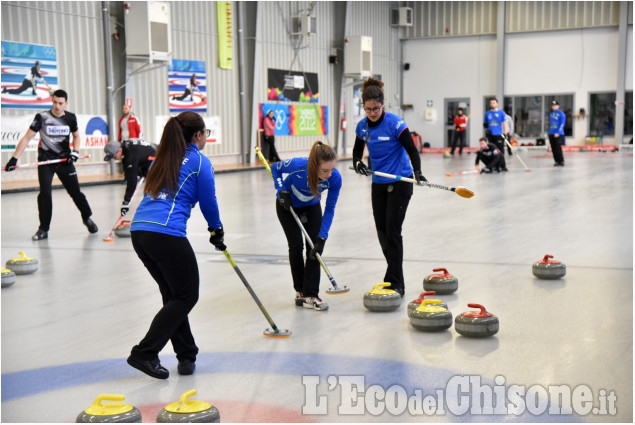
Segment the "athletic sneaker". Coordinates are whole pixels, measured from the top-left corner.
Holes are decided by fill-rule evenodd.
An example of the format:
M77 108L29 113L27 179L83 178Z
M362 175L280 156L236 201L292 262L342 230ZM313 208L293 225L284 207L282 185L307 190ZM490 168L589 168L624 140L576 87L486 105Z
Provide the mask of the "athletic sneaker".
M328 305L327 303L322 301L319 297L307 297L304 299L303 306L305 308L312 309L320 311L323 311L328 309Z
M40 229L38 229L36 233L32 236L32 240L34 241L43 240L48 238L48 232Z
M87 228L90 233L96 233L98 232L98 228L96 224L89 218L83 221L83 222Z
M296 292L295 303L296 306L303 306L304 300L305 302L305 298L302 293L302 292Z

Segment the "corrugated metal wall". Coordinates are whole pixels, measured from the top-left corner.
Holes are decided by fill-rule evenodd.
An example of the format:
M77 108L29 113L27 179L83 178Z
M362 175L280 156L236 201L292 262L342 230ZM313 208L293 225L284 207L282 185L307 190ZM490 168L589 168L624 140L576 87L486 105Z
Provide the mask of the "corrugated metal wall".
M218 36L216 2L171 2L172 40L173 59L204 61L206 65L208 111L202 116L219 116L221 122L222 144L206 146L204 153L208 155L240 155L240 120L237 55L237 42L234 42L234 61L235 65L233 70L226 70L218 68ZM134 111L141 118L145 137L158 143L161 135L155 133L154 117L158 115L169 115L167 66L155 70L133 76L127 93L134 93ZM233 34L236 41L237 32L235 28L237 8L234 2L232 8L234 26ZM239 162L239 158L233 157L230 162ZM142 63L134 62L134 67L140 67Z
M395 8L396 2L354 2L348 2L346 29L346 36L364 35L372 37L373 61L373 74L380 75L384 85L384 89L386 110L401 115L401 55L400 28L390 26L390 9ZM353 90L352 79L347 79L344 84L348 85L343 92L346 110L346 115L349 119L348 129L346 133L346 153L351 153L355 138L355 123L351 121L349 117L354 117Z
M254 104L253 113L256 114L258 103L267 102L267 72L269 68L318 74L319 96L319 105L329 107L329 134L325 136L294 136L276 137L276 147L279 152L303 150L308 150L315 141L319 139L331 145L335 144L337 133L336 119L339 108L339 100L334 99L334 66L329 61L335 30L333 16L334 2L258 2L258 33L256 43L256 59L254 74ZM316 18L316 34L304 36L291 36L292 17L308 11ZM255 146L257 123L257 115L252 118L253 128L252 146Z
M405 27L405 38L430 38L454 36L496 34L497 12L497 2L493 1L445 1L441 2L409 2L408 6L413 8L413 27Z
M587 2L579 1L544 1L538 2L520 1L518 2L506 2L506 32L516 32L539 31L584 28L610 26L617 26L619 22L620 2L592 1Z
M2 40L56 46L57 61L59 76L59 87L65 89L69 96L68 110L78 114L106 114L105 83L105 69L102 30L103 32L100 2L25 2L3 1L1 6L2 12ZM2 108L2 116L13 116L34 115L36 111L28 111ZM37 160L37 152L26 152L19 162L32 162ZM3 165L10 157L11 152L2 152ZM99 162L101 158L94 157L85 162ZM93 152L87 150L84 154Z

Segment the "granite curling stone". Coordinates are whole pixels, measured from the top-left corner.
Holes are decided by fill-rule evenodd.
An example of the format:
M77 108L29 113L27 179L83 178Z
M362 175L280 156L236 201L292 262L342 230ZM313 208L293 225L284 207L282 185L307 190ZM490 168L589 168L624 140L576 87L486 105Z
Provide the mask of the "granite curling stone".
M76 423L142 423L142 417L141 412L136 407L123 403L108 403L102 404L101 401L123 401L125 396L117 394L102 394L96 398L92 405L79 414L76 419Z
M16 280L16 275L12 270L2 267L1 270L1 287L3 288L8 287L14 284Z
M486 337L491 336L497 333L499 329L499 321L498 317L486 311L485 307L479 304L471 304L467 307L480 309L480 311L472 311L464 312L455 318L455 330L461 335L468 337Z
M184 393L179 400L166 406L161 410L157 416L157 423L220 423L220 414L217 408L207 402L198 400L187 400L196 394L197 390L191 390Z
M114 231L115 235L119 237L127 237L127 238L131 237L131 233L130 230L131 226L131 222L128 220L123 220L120 224Z
M423 281L423 289L426 291L435 291L439 295L450 294L458 290L458 279L452 275L444 268L434 268L433 272L443 272L439 274L431 274L425 277Z
M21 275L30 274L34 272L38 269L38 262L35 258L27 257L25 253L20 251L19 253L20 257L13 258L9 259L6 263L6 268L10 269L17 275Z
M408 304L407 311L408 316L411 317L411 315L421 304L424 299L425 296L432 295L436 295L436 291L425 291L427 292L422 292L419 297ZM435 305L443 307L447 309L448 309L448 306L440 300L440 304L435 303ZM430 299L433 300L435 299Z
M539 278L544 279L558 279L564 277L566 273L566 265L558 261L550 260L553 256L549 254L546 254L543 259L533 264L532 269L533 275Z
M410 323L415 329L426 332L434 332L446 330L452 326L453 320L452 313L446 308L440 306L441 300L425 299L418 308L417 307L410 316Z
M381 312L394 311L401 305L401 295L396 291L386 288L392 284L384 282L376 284L373 289L365 294L363 299L363 303L366 308L371 311Z

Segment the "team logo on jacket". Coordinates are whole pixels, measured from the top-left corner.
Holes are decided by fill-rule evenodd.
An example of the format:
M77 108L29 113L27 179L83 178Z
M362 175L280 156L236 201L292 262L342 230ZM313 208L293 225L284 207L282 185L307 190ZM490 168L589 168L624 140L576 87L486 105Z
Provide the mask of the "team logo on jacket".
M395 129L398 129L404 122L403 120L399 120L396 125Z
M66 136L70 134L70 128L67 126L49 126L47 129L47 134L51 136Z

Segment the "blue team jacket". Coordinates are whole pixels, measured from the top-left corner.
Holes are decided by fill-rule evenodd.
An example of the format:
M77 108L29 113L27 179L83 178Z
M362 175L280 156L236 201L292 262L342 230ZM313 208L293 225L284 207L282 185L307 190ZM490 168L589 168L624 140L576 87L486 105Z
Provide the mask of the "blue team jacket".
M177 236L185 237L187 224L192 209L199 201L201 210L210 228L216 229L222 226L215 191L214 171L210 160L202 154L195 144L190 143L187 146L185 155L181 165L178 184L178 188L173 198L163 189L155 200L149 194L145 195L137 209L131 224L131 231L143 230Z
M360 121L357 126L355 132L358 137L366 142L370 158L370 163L372 170L401 176L412 176L413 170L408 155L404 147L399 138L402 132L408 127L402 118L389 112L385 112L384 118L380 124L375 127L369 127L367 118ZM373 175L371 180L375 183L383 184L396 182L398 180L389 178Z
M308 184L308 158L295 158L287 160L280 161L272 165L271 169L274 180L274 185L278 191L289 191L292 199L292 206L298 208L316 205L321 201L321 193L328 189L328 193L320 230L318 237L328 239L328 235L334 216L334 212L342 183L341 175L336 168L328 179L318 181L318 196L314 197ZM279 194L275 195L279 200Z
M501 110L492 111L488 110L484 116L484 123L486 123L492 135L497 136L502 135L502 123L506 121L506 117L505 113Z
M553 134L564 135L564 127L566 120L566 116L564 112L558 109L557 111L552 111L549 116L549 129L548 134L552 135Z

